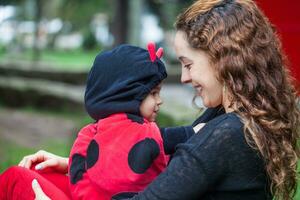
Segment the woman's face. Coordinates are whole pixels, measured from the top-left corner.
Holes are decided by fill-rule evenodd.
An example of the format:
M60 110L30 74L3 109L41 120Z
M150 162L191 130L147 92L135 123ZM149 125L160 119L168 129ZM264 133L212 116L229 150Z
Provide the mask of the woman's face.
M203 101L204 106L209 107L216 107L222 103L222 99L223 85L217 80L215 71L209 60L209 56L205 52L201 50L197 50L190 47L186 39L185 38L185 34L181 31L177 31L175 38L175 48L176 54L182 66L181 83L191 83L194 88L196 89L197 95L201 97Z

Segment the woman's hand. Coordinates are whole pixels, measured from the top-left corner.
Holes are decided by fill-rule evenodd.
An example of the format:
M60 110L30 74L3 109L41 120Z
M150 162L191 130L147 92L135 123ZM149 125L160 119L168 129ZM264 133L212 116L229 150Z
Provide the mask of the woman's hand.
M35 194L35 200L51 200L43 191L36 179L35 178L32 182L32 187L33 191Z
M26 156L22 159L18 165L22 167L24 167L30 169L34 163L38 163L35 167L36 170L41 170L46 168L50 168L50 167L62 173L67 173L68 167L68 158L58 156L48 152L41 150L34 154Z

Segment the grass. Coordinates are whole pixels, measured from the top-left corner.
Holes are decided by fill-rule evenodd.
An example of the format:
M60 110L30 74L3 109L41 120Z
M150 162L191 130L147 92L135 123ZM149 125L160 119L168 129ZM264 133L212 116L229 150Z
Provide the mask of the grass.
M0 155L1 159L0 164L0 173L10 166L15 165L21 160L21 158L25 156L26 155L31 154L36 151L35 150L30 148L23 147L15 144L15 143L9 141L2 138L1 137L0 144L1 148L0 149Z
M298 179L297 188L296 194L295 195L294 200L300 200L300 179ZM298 175L300 172L300 160L298 163Z
M24 156L35 153L38 149L25 147L15 144L15 143L1 138L0 143L1 148L0 149L1 162L0 163L0 173L2 172L9 167L18 164ZM70 148L69 144L62 143L61 141L57 140L52 140L47 142L47 144L45 144L43 149L58 155L64 156L68 156Z
M41 56L39 61L43 62L44 63L51 63L54 69L55 68L64 69L77 70L89 70L93 62L95 57L100 51L101 50L84 51L80 49L76 49L78 50L74 50L64 51L63 50L55 51L47 50L41 51ZM27 51L16 53L5 53L5 51L0 51L0 56L2 61L18 60L31 61L32 61L33 55L32 51L31 50L27 50Z
M6 169L10 166L18 164L23 157L30 154L35 153L37 150L42 149L61 156L68 156L71 148L72 143L75 138L70 138L67 142L66 140L54 139L48 140L46 141L38 147L32 147L32 148L19 145L11 141L0 137L0 173ZM63 118L70 119L76 123L78 128L82 127L86 124L91 123L92 119L88 117L88 115L84 113L78 112L72 112L74 113L60 111L46 110L37 110L32 107L26 107L19 110L29 113L36 113L41 115L50 116L58 118ZM3 107L0 103L0 108ZM1 135L1 129L0 132Z

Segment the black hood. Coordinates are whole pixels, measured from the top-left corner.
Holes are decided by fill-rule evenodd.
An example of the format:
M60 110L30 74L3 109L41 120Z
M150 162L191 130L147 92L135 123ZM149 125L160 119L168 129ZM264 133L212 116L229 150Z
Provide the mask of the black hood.
M85 94L85 107L90 116L94 119L97 120L104 118L112 114L123 112L127 113L140 115L139 108L141 102L155 86L157 86L161 81L167 77L166 69L162 61L157 56L153 63L150 59L148 51L139 47L127 45L121 45L110 51L103 52L97 55L88 76Z

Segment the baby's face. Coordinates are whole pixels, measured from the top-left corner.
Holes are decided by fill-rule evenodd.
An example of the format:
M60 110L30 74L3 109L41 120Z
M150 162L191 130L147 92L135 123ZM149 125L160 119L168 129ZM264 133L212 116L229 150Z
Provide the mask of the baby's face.
M160 96L161 84L159 84L159 85L152 89L151 91L142 102L140 106L140 112L143 117L150 121L155 121L157 115L159 110L160 105L163 103L161 98Z

